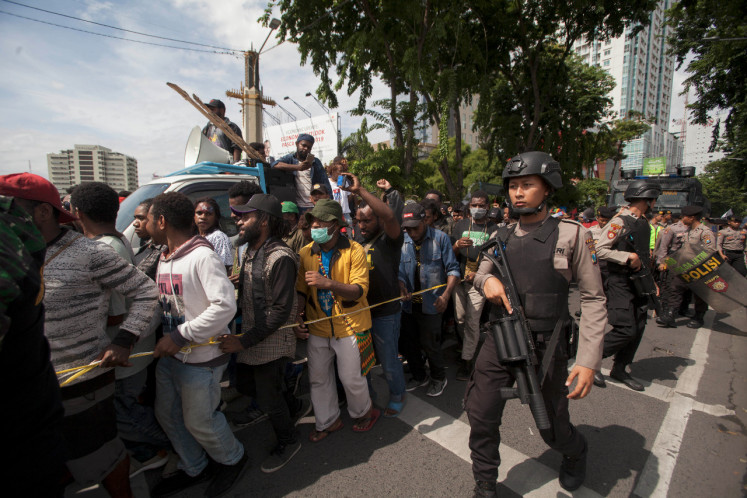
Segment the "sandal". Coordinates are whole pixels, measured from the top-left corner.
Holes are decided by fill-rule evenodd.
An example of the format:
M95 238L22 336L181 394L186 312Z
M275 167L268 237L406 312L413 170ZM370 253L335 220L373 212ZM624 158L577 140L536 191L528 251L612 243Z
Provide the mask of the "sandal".
M402 410L404 405L404 399L398 402L392 401L390 400L383 414L385 417L392 418L398 417Z
M330 434L340 430L345 426L339 417L331 426L326 429L319 431L315 429L310 433L309 438L310 442L318 442L326 438Z
M352 428L354 432L366 432L372 429L381 414L380 410L372 407L366 416L358 418Z

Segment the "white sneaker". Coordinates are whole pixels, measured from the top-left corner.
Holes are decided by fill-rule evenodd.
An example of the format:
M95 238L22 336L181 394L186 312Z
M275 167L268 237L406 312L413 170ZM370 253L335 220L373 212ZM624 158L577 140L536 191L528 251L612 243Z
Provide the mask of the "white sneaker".
M131 478L147 470L155 469L166 465L169 458L169 452L166 450L159 450L155 456L144 462L142 462L130 455L130 470L129 477Z

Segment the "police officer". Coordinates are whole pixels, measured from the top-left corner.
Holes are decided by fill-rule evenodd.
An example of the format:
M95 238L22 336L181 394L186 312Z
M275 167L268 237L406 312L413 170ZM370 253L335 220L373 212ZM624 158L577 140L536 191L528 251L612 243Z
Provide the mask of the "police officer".
M663 230L656 246L655 255L655 261L658 270L661 276L660 285L660 293L665 311L664 315L656 318L656 323L665 328L671 328L676 327L675 320L675 314L676 310L668 308L671 300L671 293L676 291L670 288L666 260L668 256L677 251L682 247L687 228L679 218L677 221ZM682 290L677 290L677 292L682 292ZM680 301L683 300L681 296Z
M622 207L618 213L604 228L597 249L599 259L607 262L607 272L606 287L608 319L613 329L606 334L604 342L604 357L615 355L614 364L609 376L637 391L643 391L644 387L627 373L626 366L632 362L644 331L647 319L648 297L636 295L635 287L630 277L634 273L651 264L649 248L650 234L650 226L644 214L652 208L661 191L657 184L644 180L634 180L626 190L623 198L630 204ZM595 384L603 388L605 378L598 372L595 376Z
M735 215L731 215L727 219L728 226L718 232L717 245L720 255L726 260L743 276L747 276L747 269L744 262L745 242L747 238L747 229L739 229L740 221L739 217Z
M509 194L513 212L519 214L519 222L513 227L500 229L492 235L504 241L507 262L511 270L536 343L540 362L545 353L554 355L541 390L552 427L539 432L545 442L564 455L559 477L560 485L571 492L581 486L585 478L587 449L586 440L570 422L567 400L584 398L591 391L594 371L600 369L603 339L606 322L605 299L593 239L589 231L577 222L550 218L546 200L552 192L562 186L560 166L550 155L540 152L527 152L513 158L503 171L504 187ZM508 369L499 362L493 337L489 334L479 354L465 396L465 407L471 426L469 445L471 450L472 468L476 483L475 496L494 496L499 463L500 424L506 401L499 396L501 388L512 386L515 380ZM581 319L579 347L575 366L569 376L566 341L561 337L555 351L547 351L547 343L557 322L568 316L569 283L574 276L581 292ZM494 274L495 269L489 259L482 259L474 280L474 287L493 303L511 309L501 282ZM569 393L569 386L577 379L576 389Z
M705 247L708 252L716 252L716 242L713 232L706 226L700 223L703 209L701 206L687 206L682 209L682 222L687 229L683 236L683 244L699 244ZM683 295L687 289L685 282L670 271L668 282L669 288L669 293L668 300L669 310L674 310L679 309L683 298ZM698 328L702 326L704 315L707 310L707 303L700 298L697 294L693 293L693 297L695 313L692 319L687 323L687 327L692 328Z

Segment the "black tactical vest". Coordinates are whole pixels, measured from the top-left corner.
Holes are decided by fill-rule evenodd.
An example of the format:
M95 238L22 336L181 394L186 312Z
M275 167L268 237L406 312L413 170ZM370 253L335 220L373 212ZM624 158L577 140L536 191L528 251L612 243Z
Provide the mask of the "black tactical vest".
M505 243L506 258L510 269L531 330L536 333L552 331L558 321L567 314L569 289L569 282L555 269L553 264L559 233L560 220L549 218L538 229L520 237L515 234L513 228L510 232L502 231L498 233L502 241L507 236Z
M645 217L636 218L628 216L622 216L621 218L624 224L622 231L613 245L613 249L626 252L634 252L638 254L643 265L650 266L650 232L651 228ZM622 265L609 261L608 266L609 270L616 273L627 273L631 272L630 266Z

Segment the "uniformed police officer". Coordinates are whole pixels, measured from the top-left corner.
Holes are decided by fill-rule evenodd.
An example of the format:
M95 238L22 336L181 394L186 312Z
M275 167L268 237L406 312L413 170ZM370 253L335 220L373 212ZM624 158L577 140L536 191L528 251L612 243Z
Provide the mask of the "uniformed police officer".
M655 262L662 277L660 281L660 293L665 311L664 315L656 318L656 323L665 328L672 328L676 327L675 320L675 313L679 310L670 309L671 293L676 292L684 293L687 289L672 289L669 284L670 280L666 262L667 257L681 248L684 242L684 238L687 231L687 228L679 218L675 223L664 229L657 243L655 253ZM684 300L681 296L679 301Z
M687 229L683 236L683 244L703 245L708 252L716 252L716 242L713 232L707 227L700 223L703 209L701 206L687 206L682 209L682 222ZM669 310L675 310L680 308L683 294L687 289L685 282L670 272L668 283L670 289L668 300ZM698 296L693 293L693 297L695 313L692 319L687 323L687 327L692 328L698 328L702 326L704 315L707 310L707 303Z
M499 236L504 241L506 257L535 340L540 361L545 354L554 354L541 390L552 427L539 432L546 443L564 455L559 477L560 485L567 490L574 490L581 486L585 477L587 446L586 440L569 421L568 400L584 398L591 391L594 371L600 369L603 338L606 324L605 300L592 235L578 222L550 218L547 208L547 197L562 185L560 166L550 155L540 152L527 152L513 158L503 172L504 187L508 193L513 211L521 216L518 225L501 229L490 237ZM500 397L501 388L511 386L515 381L509 370L499 362L493 337L489 334L479 354L465 396L465 407L471 425L470 444L473 474L476 480L475 496L494 496L499 463L500 424L506 401ZM557 322L568 316L569 282L575 278L580 290L582 311L579 346L575 365L569 376L566 341L562 337L554 351L546 351L547 343ZM510 308L503 285L494 274L495 270L488 258L480 262L473 286L492 303ZM569 386L577 379L576 388L569 395Z
M747 276L747 269L744 262L745 242L747 238L747 229L739 229L740 219L737 215L732 215L727 218L728 226L722 229L718 232L717 245L720 255L726 260L743 276Z
M651 264L649 245L650 237L650 226L644 214L652 208L661 191L657 184L644 180L634 180L626 190L624 196L629 205L623 206L615 217L604 228L597 249L599 259L607 262L606 296L609 322L613 328L606 334L604 342L604 357L615 355L614 364L609 375L635 391L643 391L644 387L627 373L626 366L632 362L643 334L647 319L648 297L637 295L631 276L642 268ZM601 387L605 385L603 376L598 372L595 376L595 384Z

